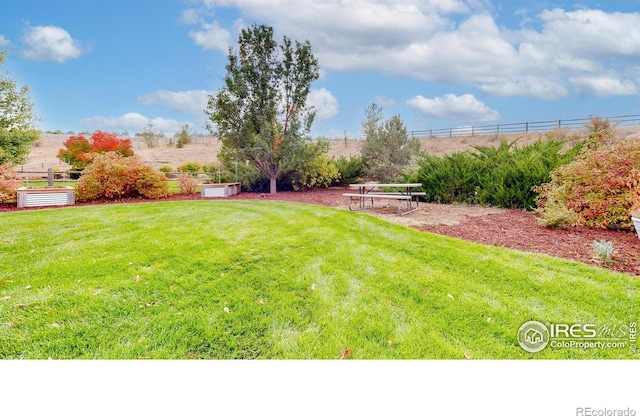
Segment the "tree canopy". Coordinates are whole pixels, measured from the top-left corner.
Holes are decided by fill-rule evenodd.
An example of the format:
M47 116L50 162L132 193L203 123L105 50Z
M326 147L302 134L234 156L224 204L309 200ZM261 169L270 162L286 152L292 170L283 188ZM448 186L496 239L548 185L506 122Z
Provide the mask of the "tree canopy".
M130 139L118 139L116 134L97 131L92 134L89 142L83 135L69 137L63 144L63 148L59 150L57 157L71 165L74 170L79 171L85 169L88 165L92 163L96 155L101 153L114 152L123 157L128 157L134 155Z
M231 154L238 160L247 160L269 179L271 193L276 193L276 180L280 174L304 163L309 139L309 132L315 116L315 109L306 105L312 82L320 76L318 62L312 53L309 41L295 43L285 36L279 45L273 38L273 28L262 25L253 25L242 30L238 40L239 48L237 52L230 48L226 67L225 86L214 95L210 96L206 111L211 122L207 127L222 140L223 150L227 155Z
M0 73L0 164L7 163L22 163L30 152L31 146L39 137L39 133L34 130L37 119L33 113L33 104L30 99L28 86L18 87L17 82L6 73ZM4 63L7 51L0 49L0 68Z
M362 148L362 156L365 166L365 174L374 179L385 182L395 180L418 153L420 149L420 142L414 138L409 138L405 125L398 114L385 122L382 108L372 103L365 111L365 118L362 125L366 140Z

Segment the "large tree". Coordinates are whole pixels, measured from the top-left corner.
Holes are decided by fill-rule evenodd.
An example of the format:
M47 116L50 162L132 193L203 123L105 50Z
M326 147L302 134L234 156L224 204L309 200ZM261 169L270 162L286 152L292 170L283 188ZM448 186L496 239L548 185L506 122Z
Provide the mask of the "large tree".
M398 114L384 122L382 108L372 103L365 111L365 117L362 126L365 137L365 142L362 148L362 156L365 166L365 173L371 178L385 182L395 180L419 152L420 146L418 139L409 138L406 127Z
M31 146L39 137L39 133L33 129L37 120L33 113L33 105L29 96L29 88L25 85L19 88L14 80L6 73L0 73L0 164L7 163L22 163L31 150ZM4 63L6 51L0 49L0 68Z
M310 42L293 42L285 35L280 46L273 38L273 28L255 24L241 31L238 52L230 48L226 67L225 86L214 95L210 96L206 111L212 123L208 125L209 130L222 140L224 152L233 154L236 160L247 160L269 179L271 193L276 193L276 181L280 174L304 162L301 158L307 153L305 149L309 144L309 132L315 116L315 110L307 105L306 101L310 91L311 83L319 77L318 61L312 53Z

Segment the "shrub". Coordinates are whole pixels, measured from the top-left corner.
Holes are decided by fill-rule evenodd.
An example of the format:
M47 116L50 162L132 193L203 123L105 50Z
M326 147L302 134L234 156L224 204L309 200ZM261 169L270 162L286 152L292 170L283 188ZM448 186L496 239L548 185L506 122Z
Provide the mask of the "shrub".
M202 167L199 163L190 161L185 164L178 167L177 170L180 172L191 172L193 173L202 171Z
M173 172L173 167L169 165L163 165L159 167L159 171L164 173L168 173Z
M425 200L430 201L444 203L460 202L465 203L472 203L479 202L477 192L479 185L479 173L482 169L482 162L470 152L456 152L451 154L440 157L433 155L426 155L418 160L419 167L417 176L425 191Z
M538 208L534 210L539 216L537 220L539 225L548 228L562 228L568 225L576 224L577 219L577 215L566 207L566 205L553 201L548 201L544 209Z
M183 173L183 174L178 175L177 179L178 179L179 186L180 190L180 194L185 194L189 195L197 193L197 188L199 185L197 178L190 174Z
M630 215L631 207L640 196L640 143L628 140L588 148L573 162L554 171L550 182L536 189L539 194L537 202L543 216L547 214L547 207L551 201L563 204L577 215L576 224L619 230L634 230Z
M291 182L293 189L297 191L303 189L322 187L328 187L341 176L336 165L333 160L324 155L319 155L314 158L302 164L299 169L291 173Z
M534 209L537 195L532 188L540 185L549 181L551 177L551 172L557 167L573 160L580 150L582 145L575 146L567 152L561 152L565 144L562 140L549 139L551 140L539 140L529 146L516 147L517 141L509 143L503 140L497 148L487 147L476 147L478 157L484 161L483 171L479 178L479 199L485 203L491 205L508 208L515 208Z
M339 176L336 182L342 185L345 185L358 182L363 175L364 165L363 161L361 157L353 157L348 159L342 155L341 157L335 160L335 164L339 172Z
M0 164L0 203L15 202L16 200L17 189L21 186L22 181L10 164Z
M138 157L125 157L114 152L108 152L95 155L93 161L85 170L77 183L76 192L79 200L135 198L141 197L148 198L161 198L169 195L168 181L165 175L155 170L150 166L144 164Z
M568 151L562 151L566 143L560 140L539 140L529 146L517 147L517 140L512 142L501 141L498 147L476 146L473 151L458 152L440 157L432 155L423 156L418 162L419 167L417 177L422 184L428 201L447 203L455 202L484 204L508 208L516 208L533 209L537 195L531 188L549 181L553 169L572 160L580 150L579 144Z
M607 263L612 263L612 255L614 250L612 242L604 240L598 241L594 240L592 244L594 251L598 257Z

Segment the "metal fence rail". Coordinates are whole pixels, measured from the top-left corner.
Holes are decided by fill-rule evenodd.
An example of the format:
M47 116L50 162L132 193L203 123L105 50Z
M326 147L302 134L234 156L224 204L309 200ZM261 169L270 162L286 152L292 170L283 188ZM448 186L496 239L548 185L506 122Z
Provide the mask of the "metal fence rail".
M560 119L554 120L499 124L472 126L463 126L435 129L413 130L408 132L410 137L419 138L441 138L467 136L494 135L507 134L525 134L529 133L553 131L555 129L575 129L580 128L590 123L591 118L580 118L578 119ZM622 116L598 117L603 120L609 120L612 126L617 127L632 126L636 126L640 127L640 115L626 115ZM365 140L365 135L359 135L336 138L334 140Z

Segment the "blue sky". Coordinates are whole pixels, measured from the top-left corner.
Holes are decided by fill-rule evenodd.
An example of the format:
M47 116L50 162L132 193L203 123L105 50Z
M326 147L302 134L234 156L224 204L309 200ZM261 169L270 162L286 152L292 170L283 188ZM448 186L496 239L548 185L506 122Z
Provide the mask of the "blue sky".
M171 135L188 122L196 132L204 132L206 98L222 86L228 47L235 46L240 29L254 23L273 26L278 41L285 35L298 40L309 40L320 62L321 78L315 82L308 102L318 109L312 135L330 137L359 134L365 108L373 102L382 106L387 117L399 114L409 130L530 121L638 114L640 101L640 0L565 1L447 0L26 0L1 0L0 5L0 47L11 52L2 69L30 87L41 130L83 131L102 130L135 133L149 124Z

